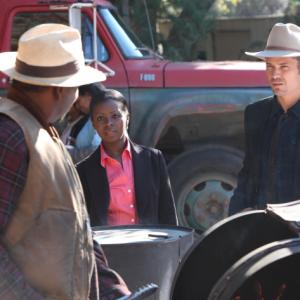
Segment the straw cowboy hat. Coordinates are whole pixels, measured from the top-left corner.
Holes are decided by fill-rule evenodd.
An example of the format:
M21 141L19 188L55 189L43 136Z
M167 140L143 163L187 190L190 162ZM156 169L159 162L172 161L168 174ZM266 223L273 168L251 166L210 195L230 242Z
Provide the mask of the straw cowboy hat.
M107 78L104 73L91 67L85 65L80 34L78 30L62 24L41 24L30 29L23 34L19 40L17 52L8 52L0 53L0 70L11 78L15 79L22 82L35 85L50 86L75 87L86 84L103 81Z
M254 56L258 58L263 59L267 57L296 57L300 56L300 27L294 24L290 23L285 24L281 23L278 23L273 26L268 38L266 47L264 50L257 52L245 52L247 55Z

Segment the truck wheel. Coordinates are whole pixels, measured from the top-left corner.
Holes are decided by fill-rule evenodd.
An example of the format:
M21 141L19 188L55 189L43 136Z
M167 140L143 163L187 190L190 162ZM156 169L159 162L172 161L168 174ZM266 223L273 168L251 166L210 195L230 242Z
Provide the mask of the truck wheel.
M231 148L211 146L198 149L183 153L170 163L169 168L169 173L176 203L178 217L180 225L194 228L201 233L218 221L226 217L228 213L229 201L236 186L238 173L242 165L243 153Z

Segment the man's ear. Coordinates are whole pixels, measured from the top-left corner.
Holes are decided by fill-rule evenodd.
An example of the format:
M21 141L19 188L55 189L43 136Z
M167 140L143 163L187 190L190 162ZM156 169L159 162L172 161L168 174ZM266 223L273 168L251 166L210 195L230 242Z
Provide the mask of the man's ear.
M63 89L65 88L61 87L58 87L54 86L56 87L52 87L52 91L54 99L59 101L62 97L63 93Z

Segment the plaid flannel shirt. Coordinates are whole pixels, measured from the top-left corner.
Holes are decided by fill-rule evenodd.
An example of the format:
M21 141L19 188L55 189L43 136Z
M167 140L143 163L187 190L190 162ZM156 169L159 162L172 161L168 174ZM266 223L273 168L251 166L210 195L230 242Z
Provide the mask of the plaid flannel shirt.
M3 232L17 204L20 195L25 184L28 160L28 153L25 142L23 133L20 127L8 117L1 115L0 118L0 232ZM27 284L18 268L10 258L5 248L0 243L0 299L44 299L38 293Z

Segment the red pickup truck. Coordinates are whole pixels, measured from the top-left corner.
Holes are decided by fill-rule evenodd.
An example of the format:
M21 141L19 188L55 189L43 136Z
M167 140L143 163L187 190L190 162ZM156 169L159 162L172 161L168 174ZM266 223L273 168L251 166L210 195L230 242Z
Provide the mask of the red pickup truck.
M230 61L210 62L197 61L193 62L172 62L161 57L141 43L136 37L124 24L110 2L104 0L86 1L64 0L0 0L0 51L16 50L19 36L27 29L39 23L51 22L70 23L81 30L85 57L91 61L96 58L104 64L102 68L108 73L108 80L104 83L107 87L119 89L129 101L131 112L130 134L133 140L142 144L158 148L164 153L167 162L175 196L178 214L181 225L190 226L202 231L227 215L228 202L236 185L237 174L241 166L244 145L243 132L243 111L246 105L270 94L265 75L263 62ZM4 92L7 82L7 77L0 75L0 89Z

